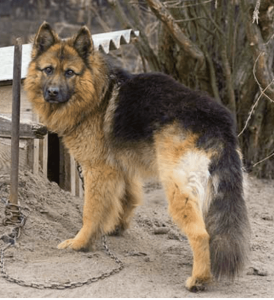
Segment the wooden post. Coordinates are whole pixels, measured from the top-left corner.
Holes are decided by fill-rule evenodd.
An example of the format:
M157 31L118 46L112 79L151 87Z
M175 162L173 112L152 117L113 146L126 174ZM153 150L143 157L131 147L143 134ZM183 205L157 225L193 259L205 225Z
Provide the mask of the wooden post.
M39 147L40 149L39 141L38 139L34 139L33 142L33 170L32 168L33 174L37 175L39 172ZM33 121L37 122L37 123L39 122L39 118L38 115L33 115Z
M13 74L12 97L12 118L11 141L11 162L10 199L11 204L18 205L18 182L19 160L19 137L20 115L20 103L21 81L21 73L22 51L22 44L20 38L17 38L14 49L14 61Z
M71 192L75 197L76 193L76 163L73 157L70 154L70 161L71 175L70 180Z
M48 167L48 134L47 134L42 141L43 145L43 155L42 159L43 173L44 177L48 178L47 177Z

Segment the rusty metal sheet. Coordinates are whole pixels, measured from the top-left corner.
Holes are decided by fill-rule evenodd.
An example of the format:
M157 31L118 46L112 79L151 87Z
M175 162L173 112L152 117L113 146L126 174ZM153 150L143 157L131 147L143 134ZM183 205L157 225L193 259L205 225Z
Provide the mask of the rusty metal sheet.
M139 31L135 31L128 29L129 30L114 31L100 34L96 34L92 35L93 42L96 50L102 51L109 54L109 51L119 49L121 45L128 44L131 42L133 37L139 37ZM9 46L11 47L6 47L0 48L0 81L8 81L12 80L13 76L13 72L14 46ZM22 48L22 68L21 79L25 78L27 73L27 69L30 61L30 57L32 46L32 44L24 44Z

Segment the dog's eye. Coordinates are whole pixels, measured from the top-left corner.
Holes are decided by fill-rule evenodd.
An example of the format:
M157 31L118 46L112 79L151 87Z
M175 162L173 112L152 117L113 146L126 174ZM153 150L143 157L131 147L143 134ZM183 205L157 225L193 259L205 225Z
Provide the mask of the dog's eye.
M53 68L51 67L46 67L43 71L48 75L54 74L53 73Z
M71 77L75 75L75 72L72 70L70 69L66 71L65 74L66 77Z

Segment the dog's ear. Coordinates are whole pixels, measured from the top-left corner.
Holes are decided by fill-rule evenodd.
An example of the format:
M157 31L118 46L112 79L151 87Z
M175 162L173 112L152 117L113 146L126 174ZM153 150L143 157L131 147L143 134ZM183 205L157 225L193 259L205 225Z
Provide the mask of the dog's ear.
M57 42L59 41L58 35L51 29L50 25L46 22L44 22L40 27L35 37L33 47L32 57L34 58L36 57L48 49Z
M73 41L73 45L75 49L76 49L78 53L83 59L87 59L94 51L94 47L90 31L89 30L86 26L83 26L75 37Z

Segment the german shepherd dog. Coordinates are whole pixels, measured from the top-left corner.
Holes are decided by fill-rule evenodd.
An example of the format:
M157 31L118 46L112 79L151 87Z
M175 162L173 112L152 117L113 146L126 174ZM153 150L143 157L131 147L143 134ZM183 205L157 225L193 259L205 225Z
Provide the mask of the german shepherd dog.
M84 25L76 35L65 40L60 39L47 22L43 23L36 34L33 45L32 57L25 82L25 89L34 109L44 124L62 138L65 145L83 170L85 186L85 195L83 213L83 226L74 238L66 240L58 245L59 249L71 248L78 251L87 249L100 235L115 232L118 227L121 232L128 228L135 208L140 204L142 197L142 179L153 177L158 178L164 187L169 206L169 212L174 221L186 235L193 251L193 266L192 275L186 280L186 288L191 291L203 290L214 277L218 280L224 276L233 279L243 267L249 247L249 222L243 194L243 176L241 156L237 140L233 118L227 109L208 97L191 90L168 76L160 73L132 74L111 65L103 54L95 50L90 32Z

